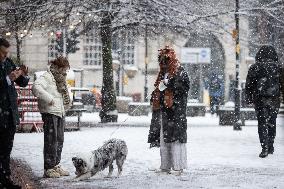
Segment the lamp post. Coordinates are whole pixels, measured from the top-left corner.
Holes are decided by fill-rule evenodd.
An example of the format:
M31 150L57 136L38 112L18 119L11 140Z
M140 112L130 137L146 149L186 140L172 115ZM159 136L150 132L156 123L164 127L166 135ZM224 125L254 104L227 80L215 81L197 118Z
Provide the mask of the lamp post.
M144 92L144 102L148 102L148 41L147 36L148 38L147 34L148 36L147 31L147 24L145 27L145 77Z
M236 26L234 33L236 41L236 45L235 49L236 53L236 73L235 92L235 109L234 114L235 112L235 118L233 126L234 131L235 130L241 130L242 128L241 129L240 111L240 105L241 107L240 100L240 86L239 82L240 76L239 74L240 70L240 53L239 34L239 0L236 0L235 18L235 22Z
M115 85L116 93L117 96L120 96L120 79L121 81L120 77L121 73L120 75L121 68L119 67L121 67L120 62L118 59L118 57L117 53L113 53L113 58L112 62L114 71L115 71L116 79Z

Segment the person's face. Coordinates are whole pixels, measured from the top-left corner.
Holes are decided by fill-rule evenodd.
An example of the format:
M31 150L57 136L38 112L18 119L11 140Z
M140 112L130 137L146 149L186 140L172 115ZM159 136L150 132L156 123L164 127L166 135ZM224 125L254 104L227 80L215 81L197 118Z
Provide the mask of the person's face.
M161 71L164 73L168 72L168 68L169 68L168 64L161 64Z
M0 62L2 62L6 59L9 52L9 48L3 47L5 46L0 46Z
M169 58L167 57L161 57L160 62L160 67L162 72L165 73L168 71L169 67Z
M60 73L66 73L69 68L70 67L60 67L59 70Z

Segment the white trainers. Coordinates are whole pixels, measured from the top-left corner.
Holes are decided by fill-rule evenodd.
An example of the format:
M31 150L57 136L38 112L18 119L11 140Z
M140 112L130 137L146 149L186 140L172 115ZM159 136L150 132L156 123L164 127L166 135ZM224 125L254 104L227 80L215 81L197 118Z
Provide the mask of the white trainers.
M60 176L68 176L71 174L69 172L63 169L61 165L56 165L54 168L54 170L58 173L59 173Z
M60 174L53 169L48 169L44 171L44 173L43 177L48 178L59 178L60 176Z
M169 173L176 176L181 176L181 175L183 172L182 168L181 170L173 170Z
M162 173L166 174L170 174L170 169L158 169L154 171L156 172L154 173L161 173L164 174Z

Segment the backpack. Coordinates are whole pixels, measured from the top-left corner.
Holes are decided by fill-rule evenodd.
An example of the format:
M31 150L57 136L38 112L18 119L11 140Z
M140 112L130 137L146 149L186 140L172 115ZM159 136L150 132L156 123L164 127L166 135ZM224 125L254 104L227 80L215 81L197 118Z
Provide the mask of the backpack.
M275 97L280 96L280 67L276 64L278 63L267 62L269 63L261 63L259 66L259 76L257 82L257 93L259 96L270 97Z

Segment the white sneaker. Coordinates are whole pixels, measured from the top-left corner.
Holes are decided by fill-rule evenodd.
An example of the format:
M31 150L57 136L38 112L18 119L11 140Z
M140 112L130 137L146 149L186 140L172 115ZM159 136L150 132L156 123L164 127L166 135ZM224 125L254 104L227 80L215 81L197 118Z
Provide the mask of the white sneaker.
M155 173L159 173L170 174L170 171L172 170L168 169L157 169L156 168Z
M59 173L54 170L56 169L48 169L44 171L44 173L43 177L48 178L59 178L60 176L60 174Z
M68 176L71 174L69 172L63 169L61 165L56 165L54 168L55 171L61 175L59 176Z
M183 172L182 168L181 170L173 170L169 173L176 176L181 176Z

